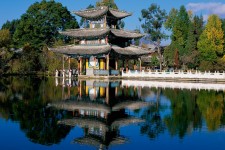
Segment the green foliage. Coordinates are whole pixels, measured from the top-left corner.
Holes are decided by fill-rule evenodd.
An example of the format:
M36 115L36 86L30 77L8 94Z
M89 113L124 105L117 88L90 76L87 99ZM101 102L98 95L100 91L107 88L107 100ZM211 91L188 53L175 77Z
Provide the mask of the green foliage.
M0 74L2 74L6 72L9 68L9 66L10 68L9 63L13 56L12 52L11 52L6 48L0 48Z
M14 35L14 39L20 48L21 47L25 44L29 42L32 47L38 48L40 49L44 45L48 45L50 46L54 44L54 42L61 38L61 37L58 32L58 31L62 31L66 29L77 28L79 27L77 22L75 18L69 12L66 7L63 7L61 3L58 3L54 1L50 1L42 0L44 1L34 3L34 4L29 7L26 13L22 15L19 25L18 25Z
M225 40L225 19L220 20L222 21L222 29L224 33L224 42ZM225 41L224 43L224 56L225 54Z
M2 25L2 29L8 29L10 32L11 37L13 37L13 36L20 21L21 20L15 19L17 20L8 21Z
M151 63L150 61L151 66L159 66L159 61L157 57L158 56L152 56L151 59Z
M16 29L19 24L19 21L21 20L16 19L18 20L7 21L7 22L3 24L2 29L8 29L10 31L11 45L10 47L15 47L15 44L13 40L13 36L16 30Z
M188 36L189 27L190 23L190 18L186 9L184 6L181 6L178 12L176 9L172 9L166 23L165 24L166 28L172 31L171 40L171 45L166 49L167 53L174 51L177 49L179 53L179 60L182 65L185 63L185 59L182 59L188 55L188 52L186 48ZM171 57L170 56L169 60L165 60L171 63L168 64L174 64L170 61L173 61L173 59L175 56ZM174 55L176 54L174 53L173 53Z
M160 67L160 70L162 70L162 59L161 50L160 46L161 42L162 39L166 39L167 38L166 34L162 31L163 25L165 23L167 16L166 11L159 8L161 7L155 4L151 4L151 5L148 9L144 9L141 11L142 15L141 18L138 19L143 22L141 26L143 28L144 32L148 34L150 38L148 39L156 43L157 45Z
M175 49L174 62L174 68L177 68L175 69L179 68L179 64L180 66L179 61L179 53L178 49Z
M201 70L205 70L207 68L203 67L207 65L212 66L212 67L207 70L215 70L215 67L218 60L219 59L223 57L224 49L224 32L222 29L222 23L220 19L217 15L211 15L210 17L209 15L208 21L204 30L201 35L199 40L197 44L200 54L200 58L201 62L200 67ZM221 68L222 70L225 68Z
M183 138L187 133L189 129L189 125L192 125L194 129L197 128L201 128L202 122L201 113L198 107L196 107L196 97L197 93L195 91L183 90L169 89L167 89L163 91L163 93L166 97L170 99L171 103L171 114L166 116L164 120L167 126L169 132L172 136L179 135L180 138Z
M115 2L113 1L115 0L101 0L97 2L96 3L96 7L104 6L108 6L109 8L118 9L118 8Z
M3 47L9 47L11 40L10 35L10 31L7 29L3 29L1 30L0 31L0 48Z
M164 57L164 62L167 67L173 67L174 66L174 62L175 50L174 52L175 47L173 47L172 43L171 45L166 47L164 51L164 55L163 53Z
M30 45L28 44L26 44L23 48L22 57L20 59L21 64L20 69L22 73L31 73L36 71L41 70L42 66L41 65L41 60L40 62L39 58L41 54L41 53L42 52L38 51Z
M174 28L173 26L172 33L173 31L172 38L172 42L174 42L178 49L180 57L187 55L187 51L185 50L186 42L187 44L188 32L190 22L188 14L184 6L181 6L177 17L175 21Z
M9 66L8 67L8 63L12 57L12 53L10 52L8 48L9 48L11 40L10 35L10 33L8 29L4 29L0 30L0 74L5 73Z
M189 26L188 37L186 47L187 54L182 58L184 63L184 64L188 66L188 68L197 68L199 65L199 52L197 47L197 43L201 34L203 30L203 17L195 16L194 17L192 21L191 21Z
M172 30L174 26L176 18L177 18L178 14L178 10L174 8L172 8L171 11L170 10L168 17L167 15L167 19L165 23L164 24L165 28L169 30Z
M155 4L151 4L151 5L148 9L144 9L141 11L142 15L140 19L141 22L143 19L143 22L141 26L143 28L144 32L150 35L150 40L156 42L161 42L161 39L165 39L167 37L163 31L162 30L163 24L165 23L167 15L165 10L161 10L159 6Z

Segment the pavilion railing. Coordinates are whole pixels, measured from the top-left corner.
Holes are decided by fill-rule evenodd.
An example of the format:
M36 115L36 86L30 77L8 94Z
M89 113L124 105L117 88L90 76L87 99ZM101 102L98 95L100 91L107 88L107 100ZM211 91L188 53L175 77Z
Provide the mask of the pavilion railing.
M101 76L108 76L109 74L109 70L103 70L99 69L99 71L98 69L94 70L94 73L93 71L94 75Z
M110 75L115 75L116 76L120 75L120 71L118 70L110 70Z
M106 70L98 69L100 70L97 69L95 70L94 71L94 75L99 76L103 76L114 75L115 76L120 75L120 71L118 70Z
M156 72L151 71L147 71L147 72L143 70L141 72L136 70L134 71L130 71L130 70L127 72L122 72L122 77L140 77L157 78L179 78L196 79L224 79L225 81L225 72L222 73L218 72L202 72L198 71L190 72L192 71L185 72L181 71L175 72L168 72L164 71L162 72L154 71Z

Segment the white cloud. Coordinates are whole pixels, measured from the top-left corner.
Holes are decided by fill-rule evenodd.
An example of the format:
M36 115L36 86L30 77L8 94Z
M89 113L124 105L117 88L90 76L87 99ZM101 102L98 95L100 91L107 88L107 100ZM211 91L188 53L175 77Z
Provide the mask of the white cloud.
M202 14L204 19L208 18L208 15L212 14L216 14L221 17L224 18L225 18L225 3L207 2L209 3L190 3L187 5L187 9L190 10L191 10L195 13L200 13Z
M203 20L206 21L208 20L209 15L205 14L203 16Z

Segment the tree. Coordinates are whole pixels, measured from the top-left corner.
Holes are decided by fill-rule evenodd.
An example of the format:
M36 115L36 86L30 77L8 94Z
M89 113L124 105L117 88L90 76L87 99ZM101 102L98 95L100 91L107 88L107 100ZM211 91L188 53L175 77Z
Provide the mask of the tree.
M174 59L175 55L175 50L177 50L177 48L175 44L173 43L175 42L171 42L171 44L165 48L164 53L165 65L168 67L174 67L175 61L174 63L175 57ZM178 12L180 11L176 10L178 9L172 8L167 17L167 19L165 23L164 24L165 28L170 31L172 31L172 30L174 26L176 18L177 20ZM172 41L172 38L173 34L170 37Z
M79 26L75 18L70 13L65 6L64 8L61 3L58 3L54 1L50 1L42 0L44 1L34 3L34 4L29 7L25 14L23 14L20 20L20 22L15 32L14 37L15 42L17 43L19 47L23 47L22 46L27 43L30 43L31 46L39 49L43 47L43 45L47 45L50 46L54 44L54 42L63 37L61 36L60 36L58 31L62 31L66 29L73 28L78 28ZM63 40L66 40L66 36L65 39Z
M167 15L167 19L165 23L164 24L165 28L168 30L172 30L175 23L175 21L178 15L178 10L174 8L172 8L171 11L170 10L168 17Z
M224 42L225 40L225 19L220 20L222 21L222 29L224 33ZM224 56L225 54L225 41L224 43Z
M0 31L0 48L5 47L9 47L11 39L10 36L10 31L7 29L3 29L1 30Z
M179 54L178 49L175 50L174 63L174 68L177 69L179 68Z
M36 49L29 44L27 44L23 47L23 51L21 55L22 55L20 59L21 64L20 65L20 69L22 72L20 73L31 73L35 71L39 71L42 68L41 63L42 63L39 58L41 54L40 54L41 52L36 50Z
M7 68L9 67L7 65L10 60L12 56L12 54L9 50L11 40L10 35L10 31L7 29L4 29L0 30L0 74L5 73Z
M187 54L183 59L184 64L188 66L188 68L197 68L199 65L199 52L197 47L197 43L201 34L203 30L203 17L201 16L194 16L192 21L190 22L188 34L187 43L186 48Z
M157 57L153 55L151 58L151 66L156 67L154 66L159 66L159 61Z
M141 11L142 15L140 19L140 21L143 21L142 25L141 25L145 33L149 34L150 40L156 43L158 51L159 60L160 66L160 72L162 69L162 56L160 44L162 39L166 39L167 38L166 34L162 31L163 25L165 23L167 16L166 12L165 10L161 10L159 5L153 4L147 9L144 9Z
M17 20L8 21L2 25L2 29L8 29L10 32L11 37L13 37L13 36L20 21L21 20L15 19Z
M172 43L173 41L175 45L179 52L179 57L182 58L186 56L187 56L187 50L185 48L187 43L188 33L189 26L190 22L188 14L184 6L181 6L179 12L175 21L174 26L172 30L173 34L172 35ZM180 59L181 63L184 64L183 59Z
M200 61L201 59L200 68L202 70L215 70L215 66L217 65L217 61L221 58L223 57L224 49L224 33L222 29L222 23L220 19L217 15L210 15L207 23L204 30L203 31L197 44L200 54ZM222 70L224 69L223 67Z
M11 42L10 43L12 44L11 47L15 47L14 46L13 36L19 23L19 22L18 18L17 20L7 21L7 22L3 24L2 29L8 29L10 32L10 37L11 39L10 38Z
M180 61L180 63L184 65L184 59L187 55L188 57L188 52L186 49L187 40L190 21L190 17L184 6L181 6L178 12L176 9L172 9L168 18L165 24L166 29L172 31L171 39L171 43L169 47L166 49L165 53L166 53L169 60L170 61L174 60L175 52L173 52L177 49L178 49ZM169 55L171 53L174 55ZM171 61L170 64L172 64ZM167 51L169 52L166 52Z
M114 0L101 0L97 2L96 3L97 8L98 7L103 6L107 6L114 9L118 9L117 5L115 4Z

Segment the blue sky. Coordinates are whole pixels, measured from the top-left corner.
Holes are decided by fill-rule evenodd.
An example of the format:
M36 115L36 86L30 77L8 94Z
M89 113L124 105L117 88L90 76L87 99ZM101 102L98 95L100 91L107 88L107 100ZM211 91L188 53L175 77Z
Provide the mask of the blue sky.
M116 3L119 8L119 9L129 11L127 12L131 12L134 14L132 16L125 19L125 28L129 30L134 30L132 29L140 28L140 23L138 19L141 15L141 10L145 8L147 8L153 3L159 4L161 8L166 10L169 14L170 9L174 7L174 8L178 8L182 5L186 6L187 9L191 9L194 13L198 14L202 14L206 20L208 15L214 13L219 15L220 17L225 18L225 0L115 0ZM22 14L26 12L26 11L30 5L37 1L39 2L42 0L20 0L18 3L18 0L3 0L1 1L0 10L0 27L8 20L10 21L14 19L19 19ZM97 0L54 0L61 3L68 8L69 11L84 9L90 4L95 4ZM79 20L81 18L77 17L75 17Z

